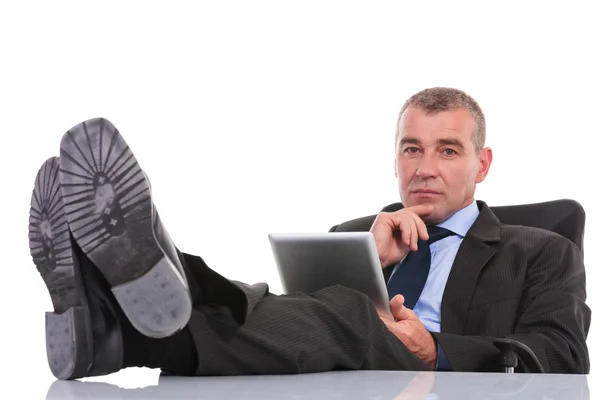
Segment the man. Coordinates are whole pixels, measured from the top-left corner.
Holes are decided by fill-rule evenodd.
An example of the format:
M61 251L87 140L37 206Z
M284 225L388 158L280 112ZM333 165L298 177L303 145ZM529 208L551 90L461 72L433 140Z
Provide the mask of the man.
M403 206L400 210L354 220L333 228L332 231L371 230L375 237L385 276L390 278L388 288L393 289L395 279L401 281L410 277L401 276L401 266L397 263L416 248L417 238L427 239L425 223L448 229L450 235L431 244L431 269L412 312L404 308L400 313L413 324L386 322L387 326L414 352L431 365L435 362L438 369L479 371L493 368L498 353L492 341L499 337L508 337L526 344L535 352L546 372L588 372L589 358L585 342L590 322L590 311L586 305L585 273L581 253L573 243L563 237L537 229L502 225L484 202L474 200L476 184L485 179L492 161L491 149L485 147L485 118L476 101L461 91L444 88L433 88L413 95L403 107L397 128L395 169Z
M379 316L366 295L337 285L317 292L278 296L269 293L267 284L248 285L225 279L207 266L200 257L180 252L171 240L152 202L149 181L119 131L108 121L96 118L75 126L62 137L60 158L49 158L39 170L32 196L30 219L30 245L32 257L49 290L55 309L46 316L47 355L51 370L59 380L106 374L131 366L143 366L183 375L222 375L317 372L340 369L497 371L499 352L492 344L493 338L507 336L529 344L548 372L586 373L590 370L586 342L591 313L585 304L585 276L580 252L570 241L546 231L501 225L483 202L474 202L475 185L485 179L492 160L491 149L484 148L485 120L475 100L455 89L433 88L410 97L400 115L396 143L396 170L404 208L340 224L331 230L370 230L374 235L383 270L388 278L395 322Z

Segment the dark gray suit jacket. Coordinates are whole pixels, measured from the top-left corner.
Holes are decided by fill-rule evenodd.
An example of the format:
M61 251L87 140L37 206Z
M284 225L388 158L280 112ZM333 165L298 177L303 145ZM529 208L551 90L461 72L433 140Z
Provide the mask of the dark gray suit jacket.
M591 319L591 311L586 304L586 282L582 254L575 244L560 235L542 229L502 224L484 202L477 201L481 213L462 242L453 265L443 295L441 307L441 332L432 334L444 351L453 371L499 371L499 352L492 343L494 339L503 337L517 340L529 346L537 356L546 373L589 373L590 363L586 341ZM342 223L331 228L330 232L368 231L373 224L376 214Z

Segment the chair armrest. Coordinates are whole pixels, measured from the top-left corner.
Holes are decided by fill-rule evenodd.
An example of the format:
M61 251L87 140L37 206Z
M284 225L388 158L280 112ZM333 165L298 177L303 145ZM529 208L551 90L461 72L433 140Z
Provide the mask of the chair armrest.
M525 344L513 339L502 338L495 340L493 344L501 351L500 363L507 373L512 373L519 363L520 362L523 370L527 373L544 373L544 370L536 356L530 348Z

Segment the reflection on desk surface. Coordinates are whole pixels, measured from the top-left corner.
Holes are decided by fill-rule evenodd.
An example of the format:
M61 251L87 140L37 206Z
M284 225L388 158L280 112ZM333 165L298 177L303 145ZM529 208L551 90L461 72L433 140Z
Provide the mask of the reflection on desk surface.
M297 375L268 375L221 377L187 377L161 376L157 385L134 389L125 389L108 383L71 381L54 381L48 391L46 400L70 399L239 399L379 399L403 400L408 399L444 400L467 399L495 399L586 400L590 398L586 375L520 374L485 373L419 372L374 371L343 371Z

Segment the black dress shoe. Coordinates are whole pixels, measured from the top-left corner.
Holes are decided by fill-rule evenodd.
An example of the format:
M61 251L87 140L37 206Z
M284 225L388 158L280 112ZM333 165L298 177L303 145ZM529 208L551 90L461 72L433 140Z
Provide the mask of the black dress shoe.
M69 228L77 244L103 275L120 306L131 323L143 335L153 338L161 338L173 335L187 325L191 314L192 302L187 280L175 247L166 230L160 221L152 200L149 182L133 154L117 129L107 120L99 118L86 121L75 126L62 137L60 148L60 178Z
M29 242L32 258L48 289L55 311L46 313L46 343L48 363L53 374L59 379L69 379L108 374L117 371L123 367L123 342L121 321L126 321L115 300L106 281L73 241L68 227L59 177L59 158L50 158L42 166L37 175L31 201L29 224Z

